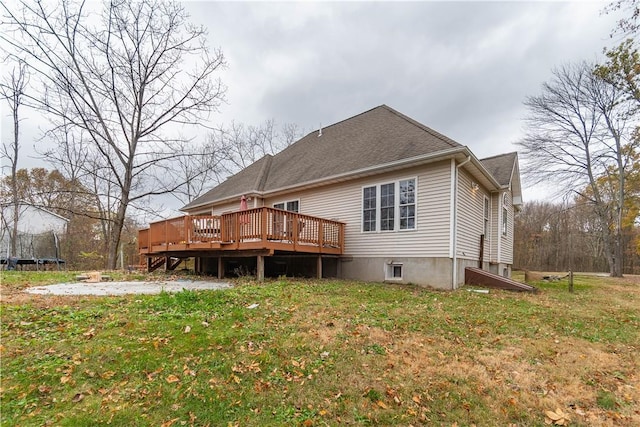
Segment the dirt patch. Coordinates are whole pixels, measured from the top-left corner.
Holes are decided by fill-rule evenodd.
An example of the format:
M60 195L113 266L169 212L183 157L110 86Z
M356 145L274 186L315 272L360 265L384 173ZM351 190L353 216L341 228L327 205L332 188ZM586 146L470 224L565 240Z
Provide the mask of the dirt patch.
M39 306L43 305L74 304L81 298L96 296L110 296L144 294L157 294L163 292L179 292L183 290L214 290L227 289L233 286L231 283L214 281L172 280L166 281L117 281L93 283L65 283L28 287L21 289L10 289L6 287L0 287L0 302L10 304L21 304L32 303Z
M230 288L232 284L225 282L202 281L182 280L174 281L156 281L152 282L144 281L134 281L87 283L66 283L42 286L28 287L25 291L25 293L47 295L60 295L64 296L87 295L110 296L132 294L157 294L163 292L178 292L184 290L216 290Z

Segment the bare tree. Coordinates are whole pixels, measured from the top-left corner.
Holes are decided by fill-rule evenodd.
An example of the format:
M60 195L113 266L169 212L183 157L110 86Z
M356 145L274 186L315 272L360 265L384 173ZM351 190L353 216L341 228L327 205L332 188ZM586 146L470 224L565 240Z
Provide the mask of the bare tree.
M609 4L604 10L605 13L610 13L619 10L625 12L625 16L619 20L612 33L612 36L617 33L624 35L632 35L636 33L640 30L640 0L616 0Z
M221 182L225 175L225 170L222 165L223 157L221 152L214 144L204 144L202 145L193 147L188 145L184 145L180 148L182 155L176 159L176 168L170 172L177 174L176 181L183 181L184 185L176 189L172 194L177 199L182 203L186 204L198 197L211 187Z
M584 203L583 199L578 197L573 200L561 203L545 202L527 202L515 217L514 230L516 238L514 240L514 265L523 269L543 271L601 271L608 267L604 251L604 244L600 227L601 223L594 215L592 207Z
M111 224L108 237L108 268L115 268L120 238L128 208L131 203L172 191L184 183L164 180L176 157L181 155L177 148L185 141L179 135L202 124L223 100L225 89L216 74L225 64L221 50L210 51L206 45L205 29L189 24L187 13L180 4L169 0L105 0L98 12L96 3L79 0L64 0L57 2L21 0L19 9L13 9L6 3L0 4L4 12L3 32L0 37L6 49L26 57L26 62L40 83L40 92L33 96L38 107L50 116L55 127L68 125L83 132L87 143L87 155L93 159L96 166L91 172L95 181L100 183L101 195L107 198L103 220Z
M13 140L10 142L3 142L0 154L0 158L5 159L9 162L11 170L11 193L10 202L12 206L12 221L10 229L9 224L5 224L6 230L12 230L9 232L10 246L10 250L12 255L17 253L17 239L20 202L18 195L17 171L20 146L20 107L24 104L25 92L28 81L28 76L25 62L19 61L17 65L13 68L11 73L0 85L0 94L7 102L12 115L13 129ZM4 216L3 221L8 220Z
M559 182L561 192L578 194L589 202L599 221L611 276L622 276L622 251L621 216L624 203L624 176L631 163L629 146L632 142L627 124L629 117L629 107L622 93L615 87L593 73L594 67L586 63L574 64L554 70L551 82L543 84L542 95L527 98L525 104L529 110L526 137L519 142L528 164L524 174L534 182ZM615 198L608 197L601 178L608 175L616 177L621 186Z
M185 183L172 193L173 196L185 204L190 202L201 195L207 190L223 181L226 177L239 171L268 154L273 155L284 149L300 138L301 134L300 128L296 124L286 123L281 126L277 126L275 120L270 119L259 125L249 125L233 122L227 127L223 126L210 132L204 144L200 145L184 144L178 151L182 154L176 158L175 162L176 167L167 173L176 174L175 181Z
M284 149L301 137L301 131L296 124L284 123L279 130L274 119L270 119L259 125L248 125L233 122L227 127L222 127L210 133L207 143L210 152L218 153L220 163L226 175L233 174L246 167L268 154L273 155Z

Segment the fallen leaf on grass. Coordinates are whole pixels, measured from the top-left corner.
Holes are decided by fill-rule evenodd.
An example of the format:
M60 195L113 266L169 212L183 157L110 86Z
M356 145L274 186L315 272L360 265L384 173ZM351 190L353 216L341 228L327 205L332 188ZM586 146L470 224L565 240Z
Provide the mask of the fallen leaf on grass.
M92 328L87 331L83 333L83 336L87 337L89 339L93 338L95 335L95 328Z
M83 400L84 399L84 395L82 393L78 393L72 398L72 402L75 403L77 403Z
M115 374L115 372L113 371L106 371L100 375L102 379L111 379Z
M187 325L186 327L185 325L184 332L185 334L190 332L191 330L191 326Z
M174 418L174 419L167 421L161 424L161 427L168 427L172 426L175 422L179 420L179 418Z
M180 378L177 376L173 374L171 374L166 377L167 384L168 383L175 383L180 381Z
M69 376L64 376L60 378L60 382L61 384L65 384L69 382L71 379L71 377Z
M377 406L383 409L388 409L388 407L383 401L379 400L376 403Z
M570 421L569 415L565 413L559 408L554 411L545 411L545 423L548 425L557 425L564 426L569 425Z

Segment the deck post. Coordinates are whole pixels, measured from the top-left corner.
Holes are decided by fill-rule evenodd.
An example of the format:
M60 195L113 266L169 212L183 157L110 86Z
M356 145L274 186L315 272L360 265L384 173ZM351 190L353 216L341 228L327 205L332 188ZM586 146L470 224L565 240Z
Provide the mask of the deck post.
M168 250L169 243L168 240L168 220L165 220L164 223L164 234L165 246L165 250Z
M183 227L184 227L185 240L185 244L187 244L191 243L192 238L191 237L191 230L190 223L191 223L190 219L188 215L184 215L184 223Z
M263 207L261 210L261 238L262 242L266 242L267 240L267 214L268 214L267 210Z
M323 275L322 268L322 255L318 255L317 258L317 277L318 279L322 279L322 273Z
M260 255L257 255L257 280L259 281L263 281L264 279L264 256Z
M168 270L169 265L170 261L170 257L169 256L165 256L164 259L164 271L167 272Z
M239 249L240 243L240 226L239 215L236 213L232 213L232 217L234 221L234 226L236 242L236 249Z
M217 258L218 264L217 275L218 279L222 279L224 276L224 264L222 256L220 256Z

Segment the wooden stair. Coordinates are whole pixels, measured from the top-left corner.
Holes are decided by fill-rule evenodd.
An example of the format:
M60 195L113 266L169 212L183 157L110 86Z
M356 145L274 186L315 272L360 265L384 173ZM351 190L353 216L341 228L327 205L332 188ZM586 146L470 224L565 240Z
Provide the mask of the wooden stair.
M152 257L151 261L149 265L148 272L153 272L167 263L166 268L167 271L175 270L180 264L184 260L181 258L177 258L171 257L167 258L163 256L159 257Z
M480 268L467 267L465 270L465 284L472 285L477 285L487 287L516 291L537 292L537 288L526 284L522 283L479 269Z
M183 260L182 258L169 258L167 268L167 270L175 270L175 268L177 268Z
M165 257L152 257L150 263L148 263L148 272L152 272L159 268L165 264Z

